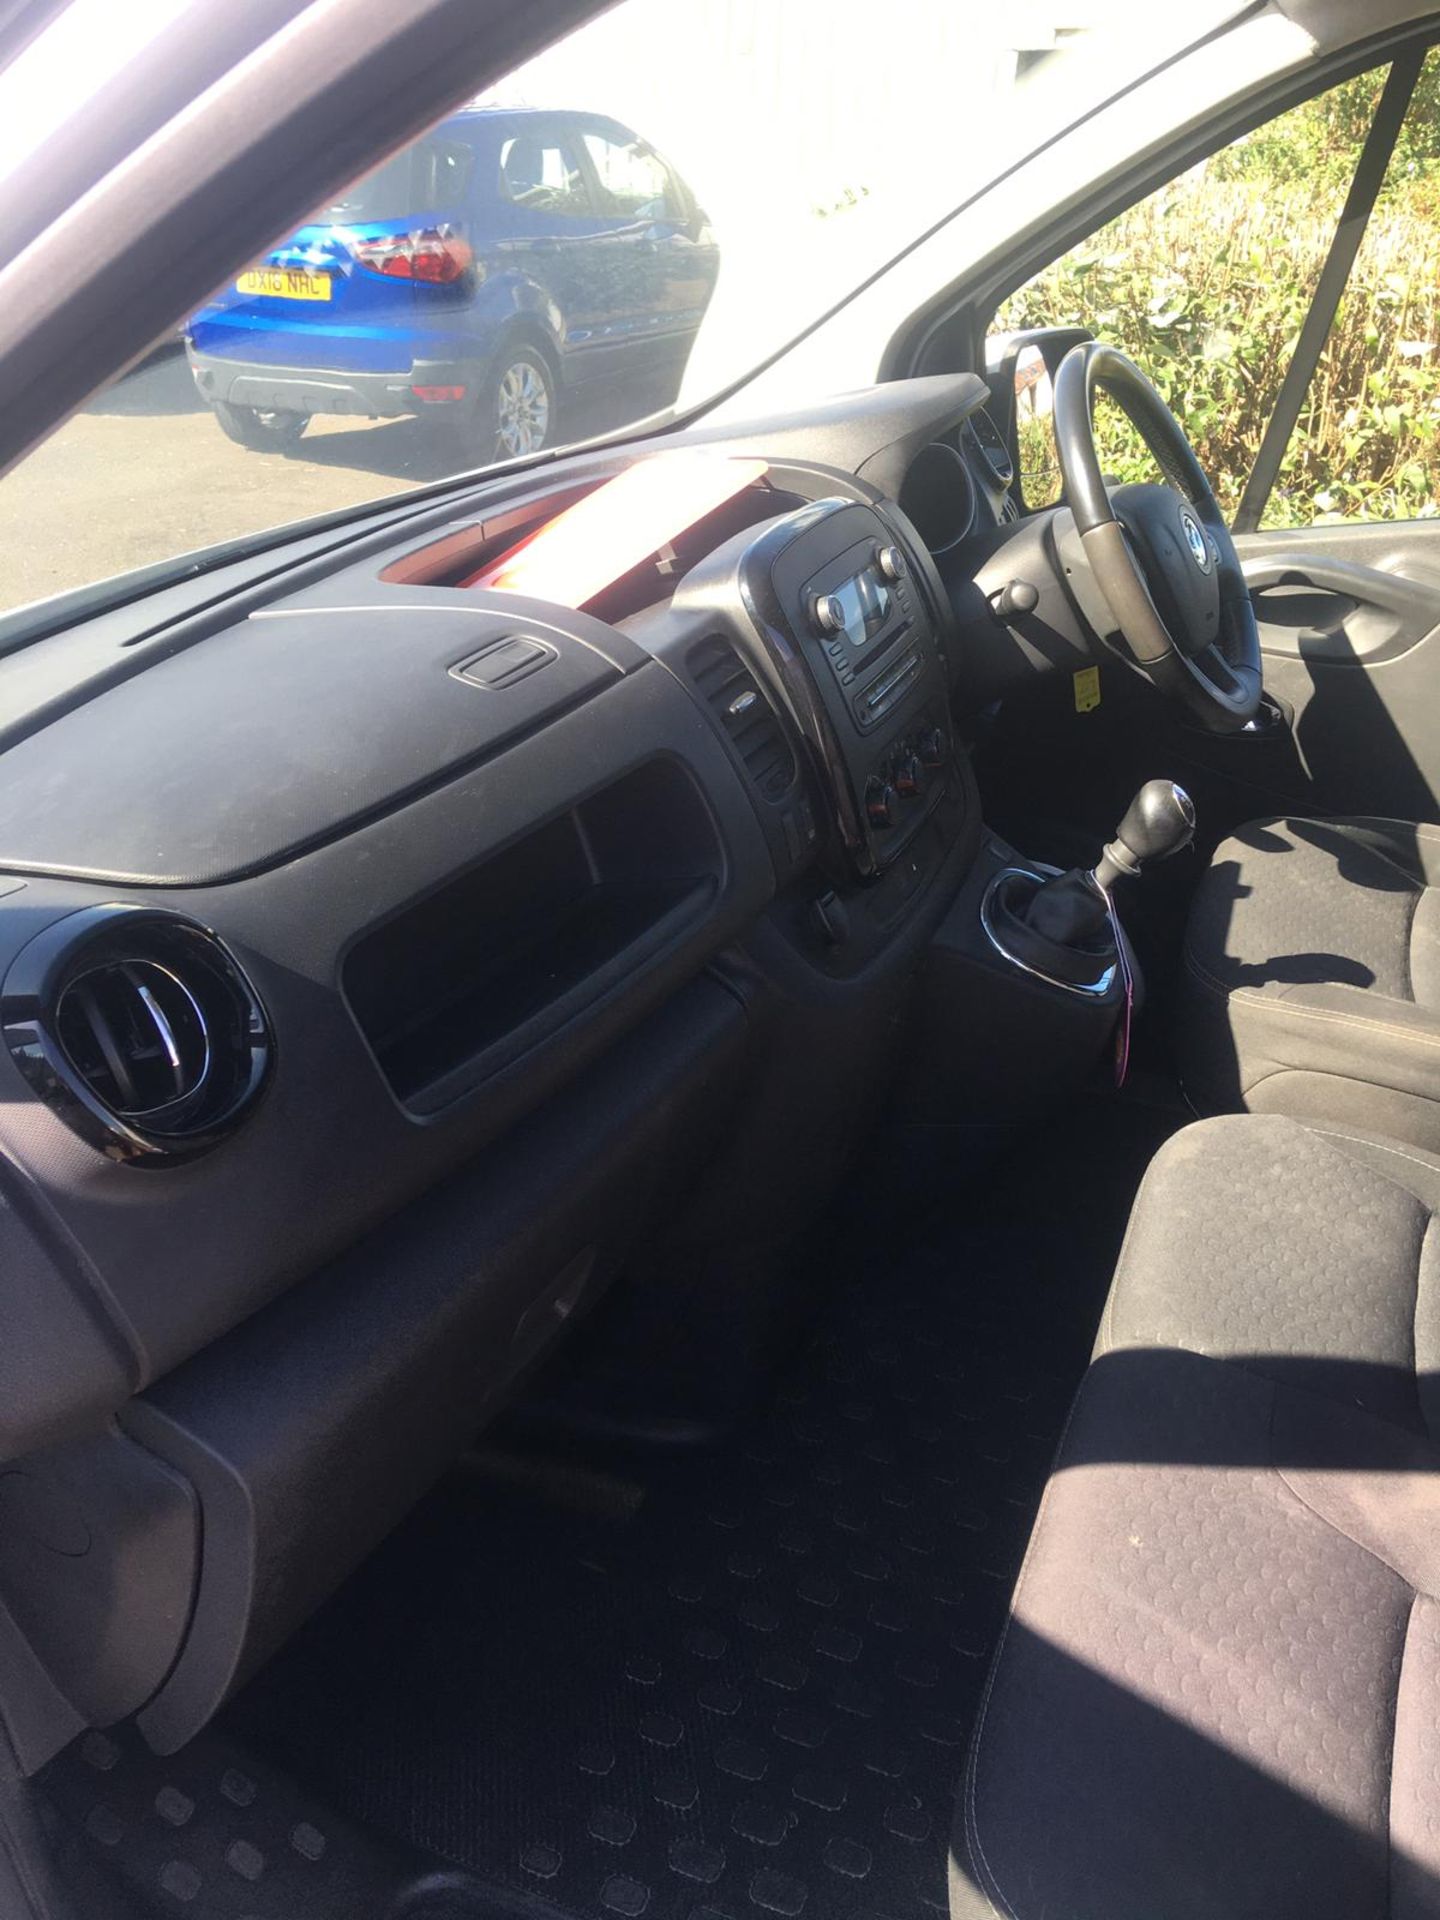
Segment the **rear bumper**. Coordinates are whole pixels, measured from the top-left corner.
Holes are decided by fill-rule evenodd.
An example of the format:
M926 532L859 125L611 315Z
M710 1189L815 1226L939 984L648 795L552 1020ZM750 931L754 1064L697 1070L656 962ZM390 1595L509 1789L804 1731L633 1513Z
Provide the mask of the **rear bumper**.
M465 400L474 397L481 368L472 361L415 361L407 372L374 372L276 367L203 353L187 343L187 359L201 398L262 410L388 418L435 409L437 403L417 399L414 388L463 388Z

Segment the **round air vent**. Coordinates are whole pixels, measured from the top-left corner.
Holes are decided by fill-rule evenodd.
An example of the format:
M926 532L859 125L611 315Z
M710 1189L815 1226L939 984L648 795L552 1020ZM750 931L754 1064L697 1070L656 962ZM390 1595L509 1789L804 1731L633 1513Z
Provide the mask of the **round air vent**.
M77 1133L112 1158L154 1165L207 1151L235 1127L262 1087L274 1052L268 1021L255 991L231 954L211 932L176 913L115 905L81 911L49 926L16 957L0 991L0 1024L7 1046L35 1093Z

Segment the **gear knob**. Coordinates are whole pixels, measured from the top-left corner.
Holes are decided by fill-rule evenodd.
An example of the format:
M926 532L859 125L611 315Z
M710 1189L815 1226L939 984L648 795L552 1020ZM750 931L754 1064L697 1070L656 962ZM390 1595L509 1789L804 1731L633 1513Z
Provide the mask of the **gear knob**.
M1196 824L1195 808L1186 791L1173 782L1156 778L1142 787L1133 800L1094 871L1095 881L1108 892L1116 879L1138 875L1144 866L1178 852L1192 840Z

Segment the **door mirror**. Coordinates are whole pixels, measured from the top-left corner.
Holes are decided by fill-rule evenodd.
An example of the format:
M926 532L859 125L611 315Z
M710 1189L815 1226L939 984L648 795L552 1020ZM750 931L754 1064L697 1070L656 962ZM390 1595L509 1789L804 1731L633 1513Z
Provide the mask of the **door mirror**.
M1053 381L1040 348L1031 341L1021 348L1015 362L1013 384L1013 404L1019 418L1043 418L1053 411Z
M1060 476L1052 426L1053 380L1061 361L1073 346L1094 338L1089 330L1079 326L1035 328L990 337L986 343L986 373L992 396L990 411L1011 452L1023 504L1031 509L1050 505L1060 497Z

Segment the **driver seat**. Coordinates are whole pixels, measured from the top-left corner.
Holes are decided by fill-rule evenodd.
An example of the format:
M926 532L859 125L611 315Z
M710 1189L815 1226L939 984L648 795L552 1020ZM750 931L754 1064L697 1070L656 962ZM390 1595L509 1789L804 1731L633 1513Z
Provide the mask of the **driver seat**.
M1202 1113L1247 1109L1337 1120L1440 1152L1440 828L1381 818L1311 819L1288 817L1254 821L1220 846L1194 897L1185 941L1180 1036L1181 1068L1187 1091Z

